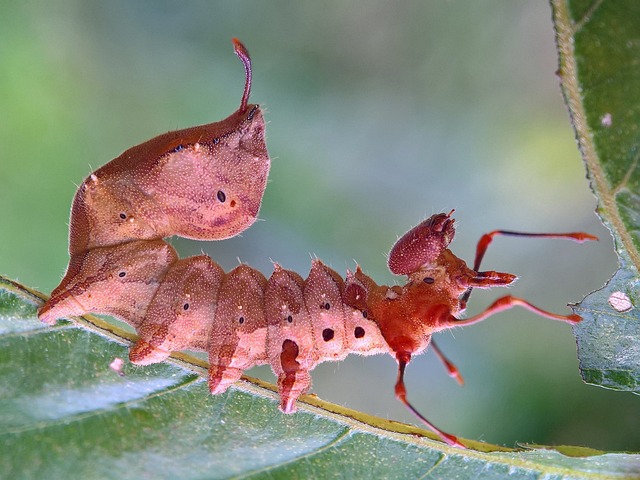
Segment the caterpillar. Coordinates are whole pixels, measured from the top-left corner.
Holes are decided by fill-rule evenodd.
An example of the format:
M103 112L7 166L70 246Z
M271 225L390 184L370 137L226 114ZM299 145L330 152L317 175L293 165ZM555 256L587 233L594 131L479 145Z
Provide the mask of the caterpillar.
M245 86L239 110L220 122L163 134L128 150L93 173L80 186L72 202L69 241L70 260L65 276L38 313L40 320L53 325L57 319L92 312L118 317L135 328L139 338L130 351L130 362L143 366L165 360L172 352L185 349L208 352L210 393L219 395L240 378L244 371L256 365L269 364L277 378L282 412L295 413L297 399L311 387L310 371L321 362L341 360L351 353L366 355L388 353L398 362L395 396L448 444L465 448L458 438L439 429L414 408L408 400L403 376L408 362L431 345L451 375L462 381L457 369L432 342L432 335L443 330L477 323L498 312L518 305L544 317L573 324L582 320L577 314L561 315L543 310L520 298L504 295L478 315L461 319L472 289L506 286L517 280L514 274L479 270L485 251L495 235L537 236L563 238L580 242L597 239L586 233L524 233L497 229L481 237L472 269L448 248L455 235L453 212L435 214L409 231L396 242L387 257L390 272L407 277L404 285L378 285L358 267L344 278L318 260L313 261L307 279L276 264L270 278L243 263L227 273L205 254L182 259L163 238L172 235L208 240L229 238L249 227L257 218L271 162L264 142L264 120L259 106L248 104L251 86L251 60L245 47L234 38L235 51L245 66Z

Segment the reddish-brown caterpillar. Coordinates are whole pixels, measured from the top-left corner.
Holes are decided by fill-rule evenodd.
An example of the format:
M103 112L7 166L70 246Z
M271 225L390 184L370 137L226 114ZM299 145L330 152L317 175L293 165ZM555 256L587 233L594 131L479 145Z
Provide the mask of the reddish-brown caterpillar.
M88 177L79 188L72 207L70 235L70 263L64 278L38 313L41 320L52 325L58 318L94 312L113 315L132 325L140 337L129 353L132 363L143 365L164 361L173 351L187 349L209 352L209 384L212 394L222 393L250 367L269 363L278 378L282 412L295 412L297 399L311 387L310 371L321 362L341 360L350 353L369 354L390 353L399 363L395 395L448 444L462 446L455 437L436 428L408 402L403 378L406 365L429 346L434 332L479 322L495 313L519 305L547 318L573 323L580 321L580 316L552 314L513 296L502 297L477 316L460 320L472 289L509 285L517 278L507 273L478 271L485 250L495 235L544 236L584 241L596 238L584 233L540 234L493 231L480 240L473 270L447 248L454 236L454 221L450 214L435 214L399 239L389 254L388 265L393 274L408 276L403 286L379 286L358 268L343 280L339 274L315 260L306 279L277 265L268 280L259 272L244 264L226 273L206 255L181 259L162 238L173 235L202 239L220 239L232 236L249 227L257 217L270 164L264 141L264 122L258 105L248 105L251 81L251 63L246 49L234 39L236 52L244 62L247 79L239 110L221 122L164 134L129 150ZM433 347L454 377L458 371Z

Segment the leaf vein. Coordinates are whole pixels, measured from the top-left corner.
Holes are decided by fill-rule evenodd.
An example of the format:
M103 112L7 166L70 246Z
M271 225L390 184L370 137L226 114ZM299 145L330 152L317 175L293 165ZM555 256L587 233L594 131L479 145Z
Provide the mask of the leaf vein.
M599 8L603 4L603 0L596 0L587 10L584 14L581 19L573 23L573 33L574 35L582 30L585 26L591 19L593 15Z

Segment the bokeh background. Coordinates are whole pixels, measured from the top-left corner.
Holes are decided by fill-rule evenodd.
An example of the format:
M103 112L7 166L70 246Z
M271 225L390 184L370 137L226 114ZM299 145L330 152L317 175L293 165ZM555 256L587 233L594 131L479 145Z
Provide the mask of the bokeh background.
M601 237L601 242L579 245L564 241L498 238L490 248L483 267L520 274L520 281L509 291L552 311L567 312L565 305L602 286L617 267L610 237L593 213L595 207L554 72L557 68L550 9L546 2L384 1L213 2L29 0L0 5L0 272L46 292L56 286L66 266L68 212L76 186L89 173L129 147L165 131L220 120L237 108L243 85L243 71L229 40L236 35L246 44L254 60L253 100L266 107L268 146L274 162L259 222L237 239L214 243L172 240L183 256L206 252L227 269L241 260L269 274L272 259L305 275L313 255L342 272L357 262L380 283L400 281L385 270L385 254L398 236L430 214L455 209L459 232L452 249L472 264L476 241L483 233L498 228L531 231L588 231ZM581 384L571 328L516 309L475 326L440 334L437 343L460 368L467 382L463 389L447 377L432 352L414 359L407 376L410 399L433 423L460 436L509 445L519 442L586 445L609 450L640 450L638 398ZM388 357L351 358L339 364L325 364L314 371L314 392L325 399L380 416L415 423L414 418L392 397L397 365ZM468 313L479 312L504 291L475 292ZM272 379L267 369L256 369L253 374Z

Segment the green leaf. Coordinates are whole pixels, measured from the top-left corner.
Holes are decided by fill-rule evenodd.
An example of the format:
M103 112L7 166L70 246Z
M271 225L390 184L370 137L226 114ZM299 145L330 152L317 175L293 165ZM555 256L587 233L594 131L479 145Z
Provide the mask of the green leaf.
M555 0L553 4L563 90L593 190L599 201L598 213L613 234L621 268L604 288L586 297L575 309L585 319L575 328L582 376L586 382L617 390L640 391L640 329L638 272L640 268L640 172L638 168L640 136L640 3L632 0L612 2ZM615 302L612 294L629 299L632 305L630 310Z
M186 354L177 354L166 363L142 368L125 362L123 369L109 368L115 358L127 358L127 345L133 336L91 315L47 328L36 319L36 308L45 296L0 276L0 422L0 468L5 478L226 478L230 477L277 478L532 478L629 478L638 470L640 455L610 454L574 447L562 447L558 451L542 448L517 451L465 440L471 450L455 449L429 439L433 435L417 428L367 416L306 396L297 414L287 416L278 412L274 387L248 378L223 395L211 396L204 381L207 364Z

